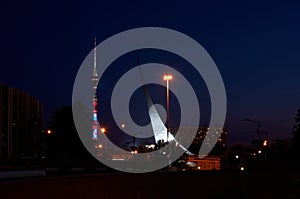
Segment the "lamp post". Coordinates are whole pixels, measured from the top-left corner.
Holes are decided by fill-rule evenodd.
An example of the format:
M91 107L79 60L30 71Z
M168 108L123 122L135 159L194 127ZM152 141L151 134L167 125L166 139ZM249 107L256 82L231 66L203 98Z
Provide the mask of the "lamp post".
M170 128L169 123L169 81L172 80L173 76L171 75L164 75L163 78L163 80L165 80L167 85L166 92L166 106L167 116L166 120L167 126L167 143L169 138L169 133L170 129L168 128Z
M135 148L136 140L136 135L142 134L142 132L137 132L139 133L134 133L132 136L132 141L130 142L126 142L126 144L130 144L131 142L132 146L130 147Z
M257 139L259 143L260 138L260 134L259 136L260 132L260 122L258 121L253 120L249 119L245 119L245 121L253 122L257 124Z
M103 139L106 135L105 134L107 133L107 129L103 127L101 127L100 130L103 135L101 135ZM105 143L101 142L103 143L104 147L104 149L107 153L107 143L106 138L104 142ZM102 144L100 144L101 146L102 146ZM101 148L103 147L100 147L100 149Z

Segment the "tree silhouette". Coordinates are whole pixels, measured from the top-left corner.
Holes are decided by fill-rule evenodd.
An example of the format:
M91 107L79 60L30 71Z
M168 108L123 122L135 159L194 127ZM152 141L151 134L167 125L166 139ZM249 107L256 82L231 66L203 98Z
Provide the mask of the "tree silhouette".
M295 118L296 125L294 127L292 134L293 134L292 143L293 148L295 153L295 157L298 159L300 159L300 106L299 106L296 117Z
M48 149L47 153L49 158L61 164L66 163L76 165L88 164L88 162L95 160L88 152L81 141L76 129L73 118L71 106L64 106L60 108L55 110L54 110L52 118L49 124L49 129L50 127L52 133L49 137L48 144ZM79 119L83 121L86 126L87 132L91 134L91 126L88 126L88 124L92 124L87 122L91 121L84 105L77 101L74 106L73 111L80 111L80 117Z
M77 134L72 117L72 108L68 106L68 107L63 106L59 109L54 110L54 111L49 127L50 128L52 133L50 136L49 140L48 153L50 157L60 159L69 158L75 156L79 150L80 150L81 146L80 140Z

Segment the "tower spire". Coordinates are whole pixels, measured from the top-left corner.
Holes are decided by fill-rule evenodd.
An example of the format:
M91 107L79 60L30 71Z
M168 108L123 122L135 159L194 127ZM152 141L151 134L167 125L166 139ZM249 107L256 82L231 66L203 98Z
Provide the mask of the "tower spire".
M93 71L93 75L92 79L93 83L93 88L96 94L96 92L98 82L97 67L96 56L97 58L96 47L96 36L94 39L94 60Z

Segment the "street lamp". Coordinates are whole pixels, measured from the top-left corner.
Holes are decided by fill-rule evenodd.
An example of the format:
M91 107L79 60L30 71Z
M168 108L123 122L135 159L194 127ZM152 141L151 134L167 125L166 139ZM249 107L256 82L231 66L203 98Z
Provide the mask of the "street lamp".
M245 121L247 121L257 123L257 139L259 142L260 138L259 136L260 132L260 122L258 121L253 120L249 119L245 119Z
M136 135L142 134L142 132L138 132L140 133L134 133L133 136L133 147L135 147L136 139Z
M267 146L268 142L267 144L267 140L264 140L263 145L263 146Z
M169 81L173 79L173 76L171 75L164 75L163 78L164 82L165 80L167 84L166 93L166 105L167 117L166 121L167 125L167 141L168 143L169 135L169 129L170 131L169 127L170 129L169 122Z
M102 133L105 133L106 131L106 129L102 127L101 129L100 129Z
M103 127L101 127L100 130L103 135L102 136L104 137L106 133L107 129ZM107 141L105 138L104 141L105 139L104 144L104 149L107 150ZM103 147L101 143L98 147L98 148L103 148ZM101 144L101 147L100 146Z

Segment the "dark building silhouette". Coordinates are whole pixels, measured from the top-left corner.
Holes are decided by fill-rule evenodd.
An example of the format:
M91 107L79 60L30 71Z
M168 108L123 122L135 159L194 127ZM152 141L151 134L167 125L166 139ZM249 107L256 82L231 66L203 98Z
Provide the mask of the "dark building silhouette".
M37 157L38 138L40 133L42 129L43 115L43 107L39 100L27 93L12 87L6 85L0 84L0 158L23 157Z

